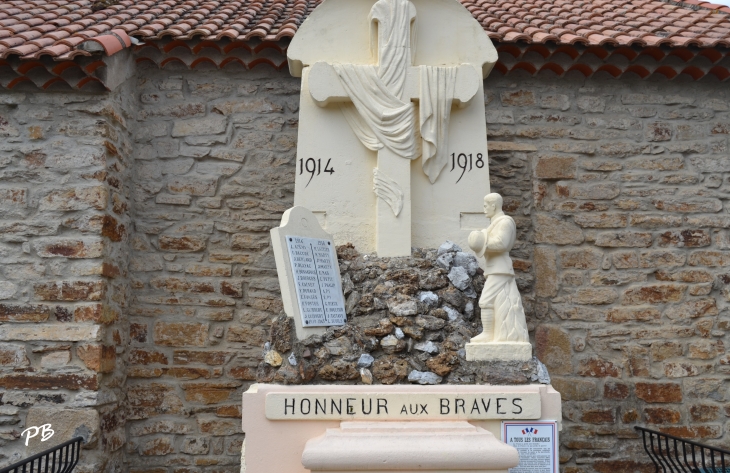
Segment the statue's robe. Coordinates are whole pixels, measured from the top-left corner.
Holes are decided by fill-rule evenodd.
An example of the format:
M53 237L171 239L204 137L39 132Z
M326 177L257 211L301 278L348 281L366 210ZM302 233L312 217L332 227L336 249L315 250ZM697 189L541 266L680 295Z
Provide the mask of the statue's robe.
M487 278L478 304L482 310L494 309L494 342L528 342L529 338L521 298L516 284L512 262L508 252L514 247L516 236L516 226L514 220L509 216L502 214L492 219L490 226L482 231L485 237L485 244L477 253L478 257L484 257L486 261L485 274Z

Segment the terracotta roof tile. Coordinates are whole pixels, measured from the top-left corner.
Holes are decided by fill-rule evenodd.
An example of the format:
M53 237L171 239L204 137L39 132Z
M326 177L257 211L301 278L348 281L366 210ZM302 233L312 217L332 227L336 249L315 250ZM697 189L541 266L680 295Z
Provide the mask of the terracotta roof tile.
M257 38L266 41L276 41L293 36L299 26L322 0L117 0L114 4L101 9L95 7L95 0L56 0L52 2L37 0L0 0L0 59L15 55L23 59L32 59L47 55L60 60L87 52L72 50L86 39L106 34L114 27L142 40L213 40L247 41ZM566 45L659 46L681 47L692 45L703 47L730 47L730 7L702 0L521 0L514 1L492 0L459 0L480 23L491 38L500 42L553 43Z

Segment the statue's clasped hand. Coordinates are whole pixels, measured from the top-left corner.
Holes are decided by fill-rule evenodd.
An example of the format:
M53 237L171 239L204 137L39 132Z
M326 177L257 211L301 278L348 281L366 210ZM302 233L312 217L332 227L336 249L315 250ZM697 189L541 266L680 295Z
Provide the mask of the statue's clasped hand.
M479 254L484 247L486 242L486 238L483 232L479 231L472 231L468 238L468 244L471 250Z

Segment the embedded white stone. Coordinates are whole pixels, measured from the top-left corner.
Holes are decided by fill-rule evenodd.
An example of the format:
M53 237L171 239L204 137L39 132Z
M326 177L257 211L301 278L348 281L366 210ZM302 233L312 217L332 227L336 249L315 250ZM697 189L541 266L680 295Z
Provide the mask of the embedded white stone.
M392 335L388 335L382 339L380 343L383 348L389 347L393 347L397 346L398 342L398 338Z
M366 368L372 365L374 361L374 357L373 357L369 354L363 353L359 358L357 364L358 367L362 368Z
M440 351L439 350L438 346L431 341L429 341L425 342L419 343L414 346L415 349L421 351L431 354L436 354Z
M373 381L373 376L371 372L368 368L362 367L360 370L361 380L364 384L371 385Z
M439 298L438 295L430 291L424 291L418 294L419 301L426 304L430 308L438 306L438 302Z
M439 256L436 260L436 264L440 267L446 270L449 270L454 260L454 253L448 252Z
M418 314L418 308L415 300L409 300L399 303L388 303L389 311L393 314L397 316L410 316Z
M448 252L454 253L452 252L460 252L463 250L457 244L449 240L447 240L439 246L437 254L441 255Z
M470 319L474 314L474 303L470 301L465 304L464 314L467 319Z
M281 355L277 351L273 350L269 350L264 357L264 361L268 364L273 367L280 367L283 362Z
M533 377L532 381L537 381L542 384L551 384L551 379L547 367L539 360L535 356L535 360L537 365L537 373Z
M414 383L422 384L423 385L427 384L432 385L441 383L442 377L437 375L432 372L424 372L416 370L412 370L408 376L408 381Z
M462 267L468 272L469 276L474 276L476 273L479 267L477 259L473 255L463 252L456 252L454 260L454 265Z
M443 305L445 306L441 307L445 310L450 321L452 321L452 322L458 318L459 318L460 314L459 312L447 305Z
M460 290L465 291L467 290L471 283L471 279L466 269L460 266L453 266L448 274L449 279L454 286Z

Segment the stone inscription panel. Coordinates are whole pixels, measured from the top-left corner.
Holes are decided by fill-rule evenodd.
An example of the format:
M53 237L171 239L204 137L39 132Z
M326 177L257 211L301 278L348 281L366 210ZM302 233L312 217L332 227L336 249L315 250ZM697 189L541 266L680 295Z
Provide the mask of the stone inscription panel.
M390 420L394 421L415 420L479 420L502 419L539 419L541 415L541 402L539 393L502 394L498 393L470 394L421 393L417 394L397 393L342 394L324 393L320 394L314 393L268 393L266 397L265 410L267 419L274 420Z
M327 239L302 237L291 235L286 235L286 239L301 316L302 326L309 327L343 325L346 321L345 309L339 274L339 269L333 242Z

